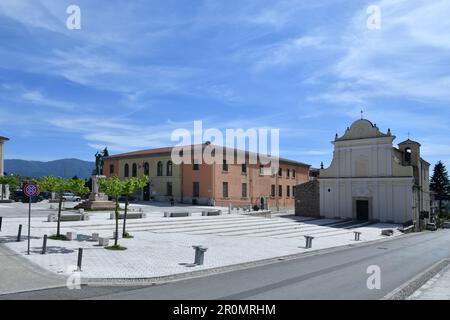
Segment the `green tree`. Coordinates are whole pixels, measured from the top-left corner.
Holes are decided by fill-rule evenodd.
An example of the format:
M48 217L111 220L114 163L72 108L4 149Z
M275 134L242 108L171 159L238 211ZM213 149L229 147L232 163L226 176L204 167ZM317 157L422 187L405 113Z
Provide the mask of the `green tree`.
M433 172L430 182L430 190L435 192L438 197L439 205L439 214L441 214L442 206L442 198L450 193L450 183L447 171L444 164L440 160L435 166Z
M16 189L18 185L18 177L14 176L2 176L0 177L1 193L1 199L3 202L4 198L4 188L7 184L9 187L10 191Z
M122 183L122 194L120 195L125 195L125 206L123 224L123 229L122 236L125 237L129 237L129 235L126 231L126 223L129 201L129 196L133 194L134 194L134 192L140 189L145 187L148 182L148 177L146 176L142 176L144 177L138 178L134 177L130 179L123 180Z
M45 191L56 192L58 199L58 206L57 227L57 231L56 236L52 237L54 239L65 239L60 233L60 229L61 215L63 199L63 193L66 191L71 191L77 193L81 195L90 191L84 185L84 180L76 179L64 179L60 177L48 176L39 178L36 182L41 190Z
M103 193L115 199L115 233L114 246L110 249L126 249L119 246L118 242L119 218L119 210L120 208L118 199L122 195L123 189L123 183L119 178L115 176L111 176L111 177L99 179L98 183Z
M81 198L90 192L90 190L89 188L85 186L85 180L76 178L77 179L74 178L66 181L67 185L68 191L72 191L73 193L78 194Z

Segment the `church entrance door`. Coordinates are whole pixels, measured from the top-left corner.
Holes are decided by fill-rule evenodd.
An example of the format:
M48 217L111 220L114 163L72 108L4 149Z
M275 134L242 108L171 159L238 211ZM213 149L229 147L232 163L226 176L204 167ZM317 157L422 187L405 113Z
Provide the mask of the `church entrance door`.
M369 220L369 201L367 200L356 200L356 216L357 220L361 220L365 221Z

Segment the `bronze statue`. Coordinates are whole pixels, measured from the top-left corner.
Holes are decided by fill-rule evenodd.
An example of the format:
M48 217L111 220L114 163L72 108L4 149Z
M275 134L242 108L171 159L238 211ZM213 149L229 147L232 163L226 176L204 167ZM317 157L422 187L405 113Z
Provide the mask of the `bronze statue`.
M103 174L104 158L109 156L109 153L106 147L103 151L103 153L99 153L98 150L95 155L96 160L95 161L95 166L94 175L101 175Z

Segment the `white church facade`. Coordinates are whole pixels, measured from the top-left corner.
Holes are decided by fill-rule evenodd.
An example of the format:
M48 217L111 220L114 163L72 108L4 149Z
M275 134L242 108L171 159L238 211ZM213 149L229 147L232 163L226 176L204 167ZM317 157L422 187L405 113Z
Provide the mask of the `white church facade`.
M400 223L405 223L411 221L419 221L419 213L430 212L429 183L429 163L420 157L420 144L409 139L399 144L397 148L393 147L394 136L390 132L382 133L376 125L365 119L361 119L353 123L340 138L337 134L333 143L334 147L333 160L328 168L320 170L319 178L320 196L320 215L329 218L347 218L361 220Z

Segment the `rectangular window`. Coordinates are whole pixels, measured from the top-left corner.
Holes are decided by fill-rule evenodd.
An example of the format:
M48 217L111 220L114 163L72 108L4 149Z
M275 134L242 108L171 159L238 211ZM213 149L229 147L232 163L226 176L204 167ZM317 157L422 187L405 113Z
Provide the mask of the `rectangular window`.
M278 176L281 177L282 177L282 168L279 168L278 172Z
M247 165L246 164L242 164L242 174L246 174L247 172Z
M286 189L286 197L290 197L290 186L287 186Z
M292 187L292 196L295 197L295 191L296 189L295 188L297 187L293 186Z
M278 196L281 197L282 197L282 185L279 185Z
M292 172L293 178L295 178L296 172L294 169Z
M110 166L110 174L114 174L114 166L112 163Z
M226 172L227 170L228 172L228 165L226 161L227 160L223 160L223 166L222 170Z
M193 182L193 195L194 199L195 197L199 197L199 182Z
M167 182L166 189L166 195L169 196L173 196L172 189L172 182Z
M289 178L290 178L290 171L288 168L286 171L286 177Z
M247 197L247 183L242 183L242 197L245 198Z
M193 171L198 171L199 169L199 164L195 163L193 165Z
M275 197L275 185L271 185L271 197Z
M223 182L223 198L228 198L228 182Z

